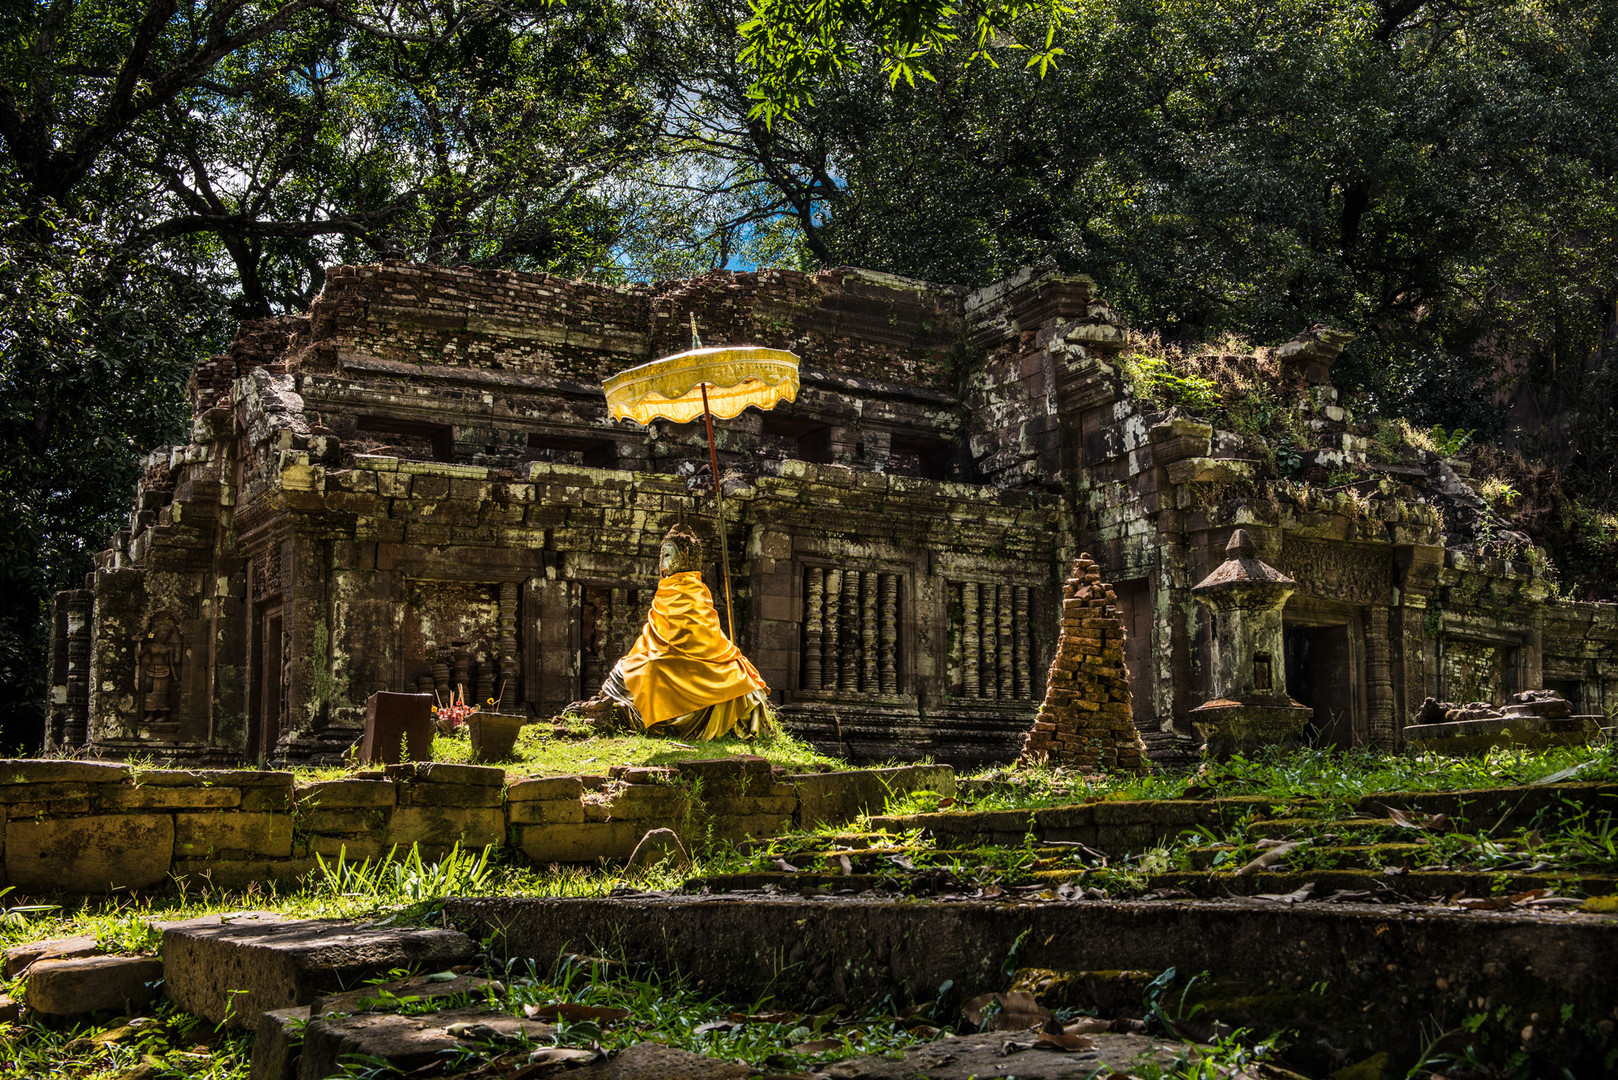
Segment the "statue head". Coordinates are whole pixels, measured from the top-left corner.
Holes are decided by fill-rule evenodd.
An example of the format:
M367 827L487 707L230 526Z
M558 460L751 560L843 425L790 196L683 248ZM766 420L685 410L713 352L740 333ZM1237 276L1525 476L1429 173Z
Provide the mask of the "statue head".
M664 538L660 550L660 576L665 577L685 571L701 571L701 544L699 538L688 526L681 523L671 528Z

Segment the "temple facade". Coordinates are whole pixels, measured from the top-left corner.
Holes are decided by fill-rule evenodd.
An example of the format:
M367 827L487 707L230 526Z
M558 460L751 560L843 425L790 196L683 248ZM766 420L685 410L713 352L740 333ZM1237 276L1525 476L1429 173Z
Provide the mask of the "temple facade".
M600 384L610 374L686 347L694 314L704 342L790 348L803 361L797 402L717 423L738 642L761 670L784 722L825 748L865 758L1011 761L1044 696L1069 566L1088 551L1118 593L1135 723L1153 748L1191 734L1189 714L1211 696L1216 626L1192 595L1238 528L1297 585L1284 610L1284 687L1313 712L1316 741L1394 747L1425 698L1495 701L1525 689L1556 688L1586 712L1618 702L1618 607L1556 600L1533 562L1481 558L1445 530L1487 511L1452 465L1437 458L1379 464L1329 383L1341 336L1315 329L1272 351L1282 390L1319 449L1286 471L1249 453L1242 438L1186 413L1143 404L1117 362L1128 337L1086 277L1028 270L976 291L860 271L717 273L674 283L613 287L540 276L392 263L334 269L307 315L244 324L230 350L195 367L191 441L148 457L128 520L84 587L56 597L48 745L207 763L331 759L354 741L368 693L454 689L544 718L591 694L633 640L656 585L658 541L681 518L716 544L703 424L610 422ZM1326 470L1350 470L1354 483L1326 486Z

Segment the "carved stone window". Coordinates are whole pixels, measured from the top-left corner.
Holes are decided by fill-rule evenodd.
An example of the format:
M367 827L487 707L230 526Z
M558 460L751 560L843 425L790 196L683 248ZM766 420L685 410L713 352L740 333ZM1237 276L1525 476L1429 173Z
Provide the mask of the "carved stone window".
M856 569L808 567L805 572L804 643L801 689L813 692L891 696L900 694L900 606L903 589L902 573Z
M1273 678L1271 658L1270 654L1265 652L1256 652L1253 657L1253 686L1256 691L1269 691L1273 689Z
M953 698L1012 701L1031 701L1034 683L1031 667L1031 595L1029 586L977 581L948 582L950 623L948 666L949 695Z

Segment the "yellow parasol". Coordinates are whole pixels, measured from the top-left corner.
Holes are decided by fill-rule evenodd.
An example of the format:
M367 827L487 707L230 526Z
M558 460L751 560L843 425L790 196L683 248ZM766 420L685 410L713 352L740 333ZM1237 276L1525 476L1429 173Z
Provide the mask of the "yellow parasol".
M702 347L692 315L692 349L628 369L604 380L603 388L612 420L627 418L646 426L657 418L682 423L704 417L718 515L727 633L735 640L722 492L712 425L713 418L731 419L751 405L767 411L781 401L795 401L799 388L798 357L789 351L755 346Z

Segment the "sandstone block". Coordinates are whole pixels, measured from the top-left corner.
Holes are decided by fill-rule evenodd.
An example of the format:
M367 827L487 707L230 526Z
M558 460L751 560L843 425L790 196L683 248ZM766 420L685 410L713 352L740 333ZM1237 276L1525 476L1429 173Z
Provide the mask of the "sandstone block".
M605 858L628 858L646 830L634 820L569 824L522 826L519 832L519 845L526 856L535 864L562 863L590 863Z
M60 800L85 799L89 794L92 788L84 782L41 782L0 785L0 804L42 804Z
M165 882L175 847L175 819L168 814L112 814L39 821L15 819L6 824L6 869L8 881L21 893L59 891L79 893L109 891L114 888L145 889Z
M932 766L922 765L831 773L803 774L795 777L799 800L798 825L802 828L812 828L822 823L837 823L849 821L864 813L879 814L883 812L888 798L920 790L932 790L944 795L953 795L955 791L955 772L948 766Z
M371 808L392 807L396 802L395 785L386 781L345 779L313 783L297 788L295 798L300 805L324 809Z
M472 1045L472 1040L459 1039L448 1030L458 1025L482 1025L508 1037L521 1037L533 1042L544 1038L556 1031L552 1025L482 1008L468 1008L416 1016L401 1016L389 1013L314 1017L306 1027L298 1072L299 1080L321 1080L342 1073L344 1061L357 1057L387 1062L394 1074L408 1073Z
M295 1006L282 1009L268 1010L259 1015L252 1046L249 1080L295 1080L297 1073L298 1053L302 1043L304 1030L311 1011L305 1006Z
M391 810L375 809L314 809L306 812L300 816L301 824L308 832L318 834L340 834L351 835L375 832L379 834L385 829Z
M163 936L163 973L169 995L181 1008L216 1024L226 1022L240 1030L254 1029L260 1012L313 1003L322 994L335 992L396 969L435 971L470 960L475 946L465 935L450 930L365 927L341 920L306 920L283 922L246 922L167 929Z
M499 787L438 783L404 784L399 785L398 797L400 806L428 806L474 808L497 808L501 806L501 792Z
M579 823L585 821L584 808L577 798L569 800L548 800L511 803L506 810L509 823L518 825Z
M136 778L139 784L150 786L211 786L216 785L241 788L290 788L295 781L291 771L244 769L167 770L142 770Z
M291 880L301 877L315 868L313 858L261 859L223 859L209 858L196 860L176 859L172 869L173 876L195 883L206 882L215 888L230 889L241 889L258 882Z
M736 843L749 838L761 839L780 835L792 826L790 815L780 814L762 814L758 815L735 815L718 818L714 821L713 838L721 842Z
M230 809L238 807L242 800L242 789L232 787L201 787L108 785L101 790L100 806L104 809L189 810L194 809Z
M351 864L367 859L376 859L386 856L394 845L379 838L367 836L338 836L317 835L309 838L308 851L310 857L320 856L329 864L341 857Z
M506 797L508 802L576 800L583 794L583 784L576 775L544 778L527 778L513 782L507 790Z
M749 796L719 797L705 801L706 809L716 817L739 816L776 815L790 817L798 810L798 800L795 790L785 797Z
M288 815L267 813L227 812L223 813L179 813L174 816L175 832L174 854L176 858L227 857L226 853L282 857L291 856L292 820Z
M7 948L4 953L3 966L0 966L0 977L7 979L18 977L31 963L41 959L67 959L91 956L98 952L97 938L89 936L76 936L25 943Z
M502 787L505 782L505 772L503 768L438 762L413 762L386 766L385 775L389 780Z
M41 959L29 966L26 979L29 1009L45 1015L61 1017L116 1010L128 1015L134 1014L155 996L155 984L163 978L164 964L159 958L138 956L89 956L75 959Z
M505 837L505 823L503 813L497 808L468 808L425 806L405 806L394 810L385 838L388 843L407 848L413 843L445 847L459 843L463 849L503 844Z
M677 814L683 810L688 799L683 788L665 784L649 784L645 785L630 785L619 790L606 805L606 811L610 818L643 818L651 816Z
M653 1042L642 1042L622 1050L613 1059L568 1070L565 1074L567 1080L739 1080L753 1074L749 1068L734 1062L705 1057L690 1051Z
M95 784L119 782L131 776L131 767L122 764L85 761L41 759L2 759L0 763L0 786L40 783L78 783Z

